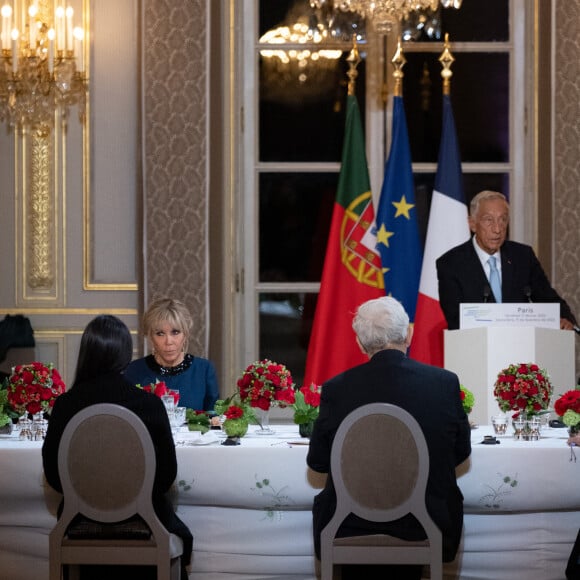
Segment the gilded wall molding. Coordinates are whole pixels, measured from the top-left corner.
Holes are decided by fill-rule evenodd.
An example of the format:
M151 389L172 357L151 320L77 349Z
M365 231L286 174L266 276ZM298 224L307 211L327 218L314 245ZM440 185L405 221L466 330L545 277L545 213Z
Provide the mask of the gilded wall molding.
M110 5L103 10L113 21L104 26L97 21L91 26L89 0L83 0L85 7L83 11L85 30L91 30L97 35L98 26L99 45L108 46L100 56L97 51L90 59L90 43L84 43L86 68L86 73L89 78L85 117L82 127L82 159L83 217L83 291L101 291L137 292L140 288L129 267L116 273L118 277L109 276L113 281L102 281L99 277L97 259L111 243L102 232L107 230L110 221L118 211L104 217L95 212L95 206L103 196L119 194L114 187L123 182L124 176L116 175L114 180L108 179L106 175L95 175L99 165L97 157L103 152L94 144L108 138L106 150L115 152L118 146L116 139L123 142L122 149L131 152L139 148L137 137L132 127L115 125L115 129L103 138L103 114L117 115L123 118L139 116L133 112L138 108L139 82L136 74L136 86L123 86L123 93L129 95L128 102L118 103L119 107L116 111L108 110L107 96L114 95L114 87L119 76L129 80L139 63L139 43L135 41L140 27L134 16L139 13L140 0L115 6L116 12L112 14ZM101 97L100 102L95 102L91 90L96 82L100 83ZM138 181L132 163L128 162L122 167ZM114 61L109 60L116 50L123 51L125 58ZM124 190L125 198L130 199L134 191ZM118 76L107 74L107 69L115 69ZM140 191L140 183L134 183L133 188ZM127 280L122 280L122 275L127 275ZM120 242L116 238L112 244ZM114 171L114 166L108 165Z
M65 173L62 154L66 141L66 134L57 122L53 128L32 129L26 128L15 130L14 141L15 177L15 236L14 255L16 290L15 305L23 307L41 304L64 305L64 268L66 252L64 242L64 202L66 193L62 178Z
M30 157L31 177L26 216L30 229L27 247L28 256L26 277L28 285L34 289L52 289L55 279L53 241L54 233L53 212L55 191L51 186L51 158L51 132L50 127L42 127L30 132Z

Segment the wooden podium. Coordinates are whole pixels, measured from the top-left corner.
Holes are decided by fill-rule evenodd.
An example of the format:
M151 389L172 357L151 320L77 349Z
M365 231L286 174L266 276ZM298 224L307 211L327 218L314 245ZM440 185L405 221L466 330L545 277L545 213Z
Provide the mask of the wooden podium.
M513 363L534 363L547 371L554 389L551 406L558 396L568 390L573 389L576 383L574 375L575 345L575 332L549 328L492 326L459 330L444 330L444 366L458 375L461 384L474 393L475 405L469 419L478 424L491 424L491 417L500 412L493 393L493 386L500 371Z

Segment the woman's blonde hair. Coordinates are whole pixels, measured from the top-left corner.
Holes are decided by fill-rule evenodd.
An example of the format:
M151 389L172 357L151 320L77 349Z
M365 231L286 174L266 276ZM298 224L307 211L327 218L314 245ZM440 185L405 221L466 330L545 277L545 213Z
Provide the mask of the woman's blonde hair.
M142 323L142 328L143 334L150 339L154 330L159 323L166 322L179 329L185 336L185 349L187 346L191 329L193 323L191 315L184 303L178 300L167 298L160 298L151 303L143 316Z

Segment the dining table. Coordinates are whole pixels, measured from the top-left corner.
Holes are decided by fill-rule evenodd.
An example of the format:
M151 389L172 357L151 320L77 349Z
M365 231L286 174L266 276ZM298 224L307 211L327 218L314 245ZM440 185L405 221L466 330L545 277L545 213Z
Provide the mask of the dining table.
M226 438L222 431L191 432L184 426L174 433L179 473L171 493L177 513L195 535L190 580L244 580L254 579L313 580L315 576L311 510L314 497L324 486L325 476L307 468L308 439L300 437L296 424L273 425L273 433L263 434L253 426L237 445L224 445ZM457 559L444 565L444 577L449 580L563 580L566 563L580 525L580 462L576 461L575 450L567 445L567 430L544 427L538 441L515 440L509 429L504 436L495 436L490 425L472 429L472 456L457 468L458 482L464 496L464 532ZM0 579L5 580L48 579L48 536L55 523L60 496L46 484L42 470L41 441L21 440L17 431L0 438Z

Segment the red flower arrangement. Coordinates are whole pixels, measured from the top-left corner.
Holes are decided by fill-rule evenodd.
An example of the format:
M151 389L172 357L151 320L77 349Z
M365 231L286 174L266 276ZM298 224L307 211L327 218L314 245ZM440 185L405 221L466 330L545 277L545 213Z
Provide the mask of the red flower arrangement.
M304 385L295 392L295 403L293 404L294 412L294 423L299 424L303 424L315 421L319 414L319 410L321 394L321 386L313 383L309 385Z
M54 367L52 363L46 365L38 361L33 363L15 366L8 380L7 393L8 403L17 414L21 415L28 413L32 415L41 412L50 413L57 397L65 391L66 387L59 373Z
M243 417L244 415L244 410L240 407L236 405L231 405L224 413L225 418L228 420L239 419Z
M179 401L180 395L178 391L169 389L164 381L155 380L157 382L141 387L140 383L135 386L144 390L144 391L152 393L159 397L166 395L172 395L174 399L174 404L177 405Z
M539 368L535 363L521 363L511 365L499 372L494 388L494 395L499 406L502 411L516 411L513 417L517 417L521 412L531 415L544 411L548 408L553 389L545 370Z
M554 409L557 414L562 417L562 422L569 427L578 427L580 424L580 390L570 390L560 396L554 405Z
M290 371L283 365L267 359L251 363L245 370L237 383L241 401L248 402L251 407L259 408L266 411L273 405L283 407L294 404L294 396L293 381Z
M466 414L470 414L473 408L475 402L475 398L472 392L463 385L460 385L460 396L462 403L463 408Z

